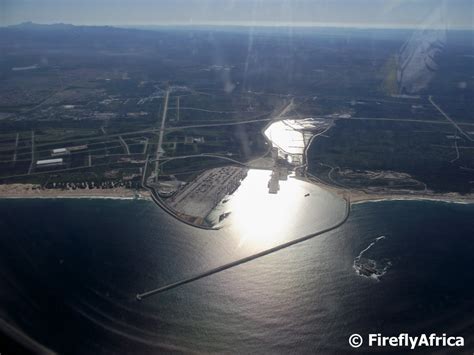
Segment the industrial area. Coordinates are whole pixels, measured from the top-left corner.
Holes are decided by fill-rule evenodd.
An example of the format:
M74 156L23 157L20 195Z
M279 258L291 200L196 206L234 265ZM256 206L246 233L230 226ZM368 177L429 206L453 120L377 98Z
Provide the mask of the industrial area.
M242 180L246 177L248 169L234 166L226 166L228 167L217 168L209 170L199 175L196 179L185 185L185 187L176 192L173 196L166 200L166 203L178 213L180 217L191 221L197 224L208 224L206 218L219 203L227 196L232 194L239 186Z

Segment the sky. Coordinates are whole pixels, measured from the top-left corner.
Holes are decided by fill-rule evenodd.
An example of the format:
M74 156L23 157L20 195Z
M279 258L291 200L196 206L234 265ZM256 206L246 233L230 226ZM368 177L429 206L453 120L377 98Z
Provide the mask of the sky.
M263 26L315 26L403 28L415 28L428 25L433 27L456 28L465 28L472 29L474 14L474 0L0 0L0 25L3 26L30 21L38 23L67 23L79 25L119 25L123 26L146 25L240 25Z

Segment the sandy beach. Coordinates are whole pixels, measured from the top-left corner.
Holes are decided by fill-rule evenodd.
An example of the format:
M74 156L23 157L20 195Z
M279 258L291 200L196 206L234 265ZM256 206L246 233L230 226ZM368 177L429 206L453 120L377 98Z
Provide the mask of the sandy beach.
M70 189L66 190L56 189L41 189L40 185L28 184L5 184L0 186L0 198L80 198L115 199L151 199L148 191L142 190L138 191L124 188L123 187L106 189Z
M468 194L464 195L457 193L442 193L428 192L406 191L393 191L388 190L384 191L366 191L358 189L350 189L329 185L325 183L308 178L303 178L299 177L299 178L314 184L339 196L350 199L351 204L355 204L367 202L389 201L402 200L415 200L438 201L467 204L474 203L474 194Z
M354 204L366 202L388 201L391 200L418 200L437 201L453 203L462 203L467 204L474 203L474 195L471 194L467 195L463 195L456 193L447 193L443 194L439 193L425 194L420 194L416 193L410 194L402 194L390 193L384 194L370 193L366 193L362 191L353 190L348 192L351 199L351 203Z
M462 195L458 193L443 193L407 191L400 192L387 190L382 192L373 192L355 189L346 189L328 185L312 181L315 184L338 195L350 198L351 204L355 204L369 202L403 200L415 200L438 201L454 203L462 203L467 204L474 203L474 194L470 194Z
M74 190L46 189L41 189L40 185L28 184L5 184L0 186L0 198L80 198L115 199L140 199L151 200L150 193L145 190L134 190L123 188L99 189L78 189ZM383 192L370 192L354 189L345 189L305 179L307 181L312 183L337 195L342 196L349 197L352 204L367 202L385 201L392 200L418 200L441 201L455 203L474 203L474 194L469 194L463 195L456 193L437 193L405 192L401 193L392 191Z

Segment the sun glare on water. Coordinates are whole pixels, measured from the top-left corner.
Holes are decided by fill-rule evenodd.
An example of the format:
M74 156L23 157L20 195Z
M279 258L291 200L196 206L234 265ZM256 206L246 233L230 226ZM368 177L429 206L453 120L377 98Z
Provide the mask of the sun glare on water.
M292 181L281 181L279 194L269 194L267 184L270 179L271 172L251 170L248 177L243 181L241 186L238 191L229 203L229 209L231 212L228 223L230 228L238 234L240 239L239 247L244 247L252 249L259 249L271 247L283 241L290 239L294 234L293 227L297 220L298 211L301 209L305 192L303 188Z

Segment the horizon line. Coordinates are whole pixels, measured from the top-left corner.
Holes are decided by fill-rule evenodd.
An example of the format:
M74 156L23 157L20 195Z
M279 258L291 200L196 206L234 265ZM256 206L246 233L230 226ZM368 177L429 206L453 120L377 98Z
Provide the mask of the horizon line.
M308 23L304 22L296 23L290 23L286 22L278 23L263 22L259 23L242 22L230 23L212 22L190 23L177 22L146 24L85 24L58 22L42 22L24 21L17 23L0 26L0 28L6 28L28 24L49 26L54 25L68 25L78 27L109 27L135 29L142 29L154 27L158 28L181 27L185 28L200 27L213 27L230 28L234 27L245 28L321 28L369 30L373 29L386 30L417 30L421 29L438 30L473 31L474 27L440 26L425 27L413 25L389 25L375 24L371 25L367 24L360 24L350 23L346 24L336 23Z

